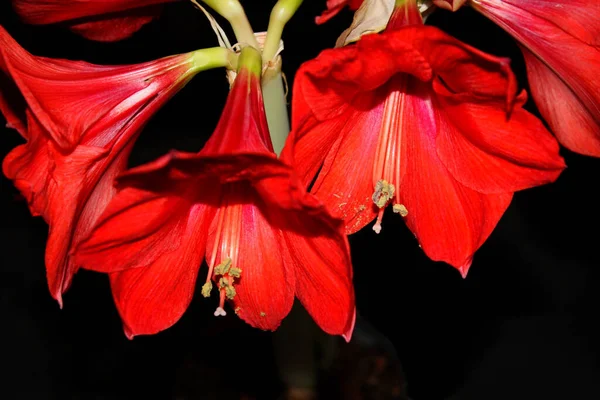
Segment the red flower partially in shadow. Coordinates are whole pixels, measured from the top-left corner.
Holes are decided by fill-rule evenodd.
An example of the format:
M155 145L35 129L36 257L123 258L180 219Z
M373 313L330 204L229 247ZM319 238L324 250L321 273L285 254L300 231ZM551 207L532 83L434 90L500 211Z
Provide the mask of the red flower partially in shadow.
M11 179L27 200L32 214L42 216L49 225L49 235L46 250L46 263L49 288L52 295L62 305L62 295L69 286L77 267L68 255L71 246L89 233L92 225L114 194L113 178L125 169L128 155L139 132L152 115L197 72L205 67L203 59L193 52L136 65L102 66L81 62L36 57L24 50L0 26L0 110L8 120L8 126L16 129L28 143L17 147L8 154L3 163L4 174Z
M365 35L354 45L322 52L317 58L304 64L296 74L293 101L292 132L299 172L307 185L316 176L311 191L346 221L346 231L350 235L377 218L373 229L379 233L384 210L388 204L393 204L393 211L402 215L430 259L448 262L466 275L474 253L490 234L510 202L513 192L554 181L564 167L557 142L539 120L522 108L526 98L524 91L517 95L515 78L509 67L509 60L488 55L462 43L433 27L423 26L414 0L408 0L404 6L396 8L385 33Z
M239 57L241 66L219 123L211 138L199 153L173 152L153 162L129 171L117 179L119 191L104 213L90 237L82 242L76 252L76 261L85 268L110 273L114 298L128 336L156 333L173 325L185 311L191 300L200 266L205 257L209 268L201 293L208 298L215 287L220 299L215 315L226 315L225 301L230 300L237 315L252 326L273 331L288 313L296 295L323 331L349 338L353 328L355 314L351 262L342 221L331 217L324 205L306 191L291 166L294 162L288 151L279 160L273 151L263 106L260 82L261 65L259 52L248 46Z
M14 9L24 22L37 25L60 23L65 23L75 32L89 39L108 42L120 40L130 36L146 24L157 18L162 10L162 4L176 0L12 0Z

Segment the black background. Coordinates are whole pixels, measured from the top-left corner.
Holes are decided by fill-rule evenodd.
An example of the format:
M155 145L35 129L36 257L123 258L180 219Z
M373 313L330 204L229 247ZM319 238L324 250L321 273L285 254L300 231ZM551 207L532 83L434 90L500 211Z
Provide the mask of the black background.
M451 266L428 261L401 220L391 213L385 217L385 229L377 236L368 228L351 237L359 312L394 343L408 380L409 394L414 400L437 399L600 399L599 332L594 326L598 316L599 292L597 227L600 220L597 190L600 161L563 150L568 167L555 184L519 192L492 235L476 255L468 278L463 280ZM0 341L0 398L115 399L171 399L182 374L193 372L199 398L224 398L230 387L240 387L256 398L272 398L278 391L268 334L250 329L232 319L216 320L211 314L212 308L198 295L180 322L161 334L128 341L123 334L105 276L81 270L66 296L63 310L51 299L46 286L43 256L47 228L41 218L32 218L10 181L1 176L2 223L0 293L1 336ZM29 27L18 22L6 0L0 6L0 23L29 51L37 55L83 60L103 64L134 63L217 44L203 15L186 2L167 6L161 19L149 25L129 40L108 44L88 42L59 27ZM223 71L209 71L199 75L151 119L133 151L131 166L150 161L172 148L197 152L215 127L228 90ZM284 71L291 83L297 66L334 44L337 36L350 23L352 15L347 10L324 26L316 26L312 18L323 10L325 1L310 0L304 4L285 30ZM437 11L428 22L489 53L510 57L522 86L526 88L525 68L517 47L508 35L469 8L456 13ZM251 25L258 31L266 29L271 1L245 1ZM0 153L2 157L23 141L15 131L1 128ZM215 394L210 391L208 381L222 388ZM234 355L223 356L221 350L234 348Z

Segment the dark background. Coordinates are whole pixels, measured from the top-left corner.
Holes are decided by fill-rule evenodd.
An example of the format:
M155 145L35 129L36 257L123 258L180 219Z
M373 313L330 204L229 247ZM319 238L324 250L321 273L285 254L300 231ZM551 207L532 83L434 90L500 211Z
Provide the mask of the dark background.
M493 234L476 255L469 276L464 281L452 267L427 260L401 219L394 215L385 216L385 229L377 236L368 228L351 237L359 313L393 342L408 380L409 394L413 400L438 399L600 399L599 330L593 327L598 317L599 292L597 228L600 220L596 190L600 161L563 150L568 167L555 184L519 192ZM66 296L64 310L60 310L47 291L43 258L47 228L41 218L32 218L9 180L0 177L1 223L0 315L2 319L0 343L0 398L115 399L170 399L181 390L198 395L184 398L225 398L229 391L242 391L252 398L275 398L280 388L272 358L271 335L245 327L233 318L216 320L211 314L213 308L198 295L179 323L161 334L128 341L123 334L105 276L81 270ZM167 6L162 17L126 41L109 44L88 42L59 27L29 27L19 23L6 0L0 6L0 22L24 48L37 55L75 59L105 64L142 62L162 56L217 45L205 17L186 2ZM223 71L209 71L196 77L152 119L139 140L131 158L131 166L150 161L172 148L198 151L216 124L228 91ZM325 26L316 26L312 19L323 10L325 1L312 0L303 5L285 31L284 71L291 83L297 66L334 44L337 36L351 22L352 13L345 11ZM435 12L428 22L489 53L510 57L522 85L526 89L525 68L517 46L507 34L468 8L457 13ZM271 1L245 1L252 26L258 31L266 29ZM0 154L2 158L22 140L15 131L1 128Z

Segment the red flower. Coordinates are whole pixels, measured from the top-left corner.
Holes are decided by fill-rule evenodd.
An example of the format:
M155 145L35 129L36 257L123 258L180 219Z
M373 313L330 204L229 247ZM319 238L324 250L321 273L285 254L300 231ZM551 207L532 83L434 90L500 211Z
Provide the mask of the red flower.
M598 74L600 70L600 3L596 0L473 0L469 3L477 10L500 26L518 40L525 59L532 95L541 113L561 143L571 150L585 155L600 156L600 78Z
M91 227L114 193L113 178L126 168L127 157L137 135L150 116L197 72L204 67L202 58L193 53L169 57L137 65L119 66L99 66L86 63L36 57L25 51L0 26L0 109L11 127L15 128L28 141L13 150L4 160L3 169L6 176L12 180L28 201L32 214L42 216L50 227L46 253L46 263L49 287L52 295L62 306L62 294L69 286L77 268L68 255L70 247L88 233Z
M89 39L100 41L116 41L129 37L143 26L159 16L163 4L175 0L12 0L14 9L24 22L31 24L41 24L66 23L75 32Z
M414 0L407 2L407 8L397 9L390 22L391 31L364 36L354 45L322 52L317 58L302 65L295 78L292 123L299 171L307 184L317 175L311 191L345 219L347 233L351 234L377 218L374 230L379 232L385 206L391 203L394 211L402 215L430 258L447 262L466 274L474 253L487 238L510 202L513 192L555 180L564 167L556 142L538 119L522 109L526 93L516 95L516 83L507 59L490 56L468 46L432 27L414 24L421 21ZM414 25L402 28L394 28L403 24Z
M306 192L290 165L293 161L287 152L279 161L273 151L263 107L260 85L260 56L249 46L241 54L239 72L216 130L204 148L196 154L175 151L149 164L132 170L117 179L119 192L99 221L91 236L80 245L76 253L77 262L89 269L110 273L114 298L129 337L142 334L152 334L170 327L179 319L191 301L199 268L205 256L210 269L201 293L208 298L215 282L221 302L214 315L225 315L224 302L229 299L240 318L258 328L274 331L289 311L296 295L323 330L331 334L341 334L349 339L354 323L354 300L349 250L340 220L333 219L318 200Z
M362 4L363 0L327 0L326 6L327 10L323 12L321 16L317 16L315 20L317 24L322 24L326 22L332 18L340 12L344 7L348 6L352 10L357 10Z

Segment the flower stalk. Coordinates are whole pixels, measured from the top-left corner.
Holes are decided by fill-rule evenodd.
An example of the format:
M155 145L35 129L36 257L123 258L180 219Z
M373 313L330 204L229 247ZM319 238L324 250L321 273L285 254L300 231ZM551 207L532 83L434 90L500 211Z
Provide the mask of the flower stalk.
M254 32L249 22L242 6L238 0L202 0L206 4L228 21L231 25L238 42L247 44L258 49L259 47L254 35Z

